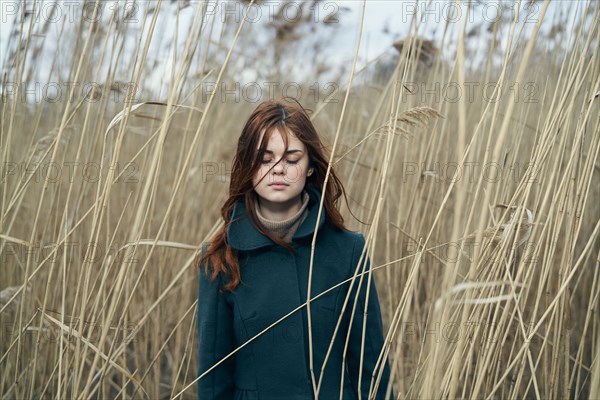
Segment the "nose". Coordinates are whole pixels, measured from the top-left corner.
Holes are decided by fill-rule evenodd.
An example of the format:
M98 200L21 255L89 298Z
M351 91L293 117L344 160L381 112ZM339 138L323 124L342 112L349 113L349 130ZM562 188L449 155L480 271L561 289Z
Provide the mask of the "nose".
M272 169L272 174L281 174L285 172L284 166L282 161L280 162L278 162Z

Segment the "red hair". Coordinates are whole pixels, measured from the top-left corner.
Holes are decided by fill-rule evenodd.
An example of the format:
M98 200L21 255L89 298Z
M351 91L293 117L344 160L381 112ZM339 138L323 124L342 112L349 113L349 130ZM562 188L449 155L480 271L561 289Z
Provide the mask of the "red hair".
M328 159L325 148L306 110L294 98L284 97L283 98L266 101L258 105L246 122L239 138L233 162L230 180L229 196L220 210L225 225L210 241L210 245L201 260L205 262L205 273L213 281L220 272L230 280L222 289L233 291L240 282L240 269L236 250L227 243L227 228L231 220L234 205L239 200L243 200L251 222L258 231L292 252L297 252L290 244L275 236L260 223L256 214L253 196L256 196L252 182L252 178L260 167L271 134L276 128L281 134L287 151L289 140L287 136L291 133L305 145L309 158L309 166L315 170L307 177L306 185L312 185L322 192L328 165ZM346 230L343 217L338 209L339 198L343 193L347 206L348 202L344 187L332 167L330 173L324 198L325 222L335 229ZM260 133L264 130L264 135L259 147ZM209 264L212 264L212 274L209 276Z

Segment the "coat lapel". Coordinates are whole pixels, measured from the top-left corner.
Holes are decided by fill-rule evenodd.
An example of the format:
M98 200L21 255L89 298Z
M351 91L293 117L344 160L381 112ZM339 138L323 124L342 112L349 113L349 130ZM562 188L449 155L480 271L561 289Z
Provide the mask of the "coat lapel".
M275 244L271 239L257 231L251 222L246 212L244 200L240 199L235 203L230 223L227 229L227 239L231 247L243 251L253 250L258 248ZM306 190L309 195L308 212L307 216L294 235L292 240L299 238L308 236L313 234L317 220L319 205L321 197L321 192L316 188L311 185L306 185ZM325 209L323 208L319 221L319 229L321 229L325 219Z

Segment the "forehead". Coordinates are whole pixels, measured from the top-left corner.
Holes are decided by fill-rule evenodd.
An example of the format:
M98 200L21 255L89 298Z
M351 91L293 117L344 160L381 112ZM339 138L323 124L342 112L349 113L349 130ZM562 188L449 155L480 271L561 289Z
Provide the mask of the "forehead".
M274 128L268 140L266 150L281 150L285 149L285 143L282 134L278 128ZM305 150L304 143L300 140L291 132L287 131L288 145L288 149L296 149ZM262 141L265 131L263 130L260 134L259 140L257 146L257 150L260 146L260 142Z

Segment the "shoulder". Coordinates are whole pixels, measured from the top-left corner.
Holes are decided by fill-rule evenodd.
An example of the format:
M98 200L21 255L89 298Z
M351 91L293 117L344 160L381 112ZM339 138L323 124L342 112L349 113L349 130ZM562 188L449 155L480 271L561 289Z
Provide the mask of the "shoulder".
M327 232L323 237L323 243L328 250L336 255L342 258L349 258L352 260L358 260L366 242L365 237L363 233L349 230L340 230L328 227Z
M201 252L199 256L199 262L200 284L209 285L215 285L220 286L220 273L214 280L209 276L212 271L212 265L209 260L205 260L204 257L210 245L210 242L203 242L201 245ZM207 266L207 262L208 264L208 269Z
M360 244L364 245L365 241L364 234L360 232L348 230L341 230L335 229L330 227L329 232L330 230L332 236L334 240L343 243L347 248L351 244Z
M366 245L366 240L364 234L360 232L356 232L350 231L350 236L352 241L353 247L352 255L353 257L353 261L357 261L363 251L363 250Z
M210 244L210 242L202 242L201 247L201 251L199 255L198 254L199 263L199 267L201 271L203 271L205 267L205 264L204 257L207 251Z
M202 252L201 254L204 255L208 249L210 242L208 241L204 241L206 242L202 242L201 248Z

